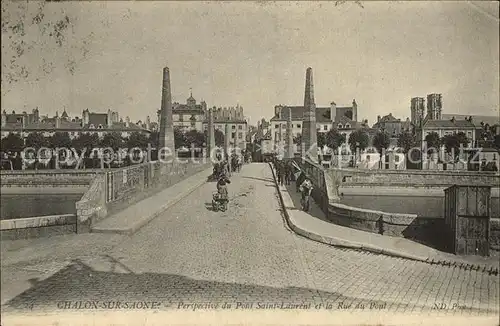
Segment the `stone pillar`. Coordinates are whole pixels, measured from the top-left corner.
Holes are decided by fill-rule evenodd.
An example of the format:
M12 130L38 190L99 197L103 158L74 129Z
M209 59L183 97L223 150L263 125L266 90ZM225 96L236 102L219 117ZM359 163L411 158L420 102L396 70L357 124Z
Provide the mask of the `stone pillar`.
M308 67L306 71L305 93L304 100L304 111L302 131L302 144L305 148L305 157L312 159L316 163L318 159L317 154L317 140L316 121L315 114L316 108L314 98L314 92L313 79L312 68Z
M230 129L230 125L231 124L227 123L225 125L225 138L224 147L225 155L229 155L230 145L230 136L231 131Z
M213 110L209 108L208 113L208 119L207 134L207 138L206 143L207 141L207 147L208 155L211 159L215 153L213 153L215 146L215 133L214 129Z
M173 128L172 107L171 91L169 70L168 66L163 69L163 84L162 91L161 110L160 115L159 148L167 148L171 151L172 155L175 155L174 132ZM167 149L166 153L170 153Z
M294 153L293 132L292 117L292 113L290 108L288 108L289 114L288 113L287 126L287 139L286 158L289 159L293 159L294 157Z
M230 140L231 132L230 125L231 124L227 123L225 125L225 144L224 148L229 170L229 175L231 175L231 169L232 171L231 164L231 157L229 152L230 150Z

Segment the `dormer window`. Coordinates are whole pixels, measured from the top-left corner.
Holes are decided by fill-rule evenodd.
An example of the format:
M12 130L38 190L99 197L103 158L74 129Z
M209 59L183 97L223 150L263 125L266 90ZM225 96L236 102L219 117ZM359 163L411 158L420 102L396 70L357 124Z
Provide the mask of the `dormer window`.
M342 124L338 124L338 129L342 129L343 127L343 125Z
M103 128L102 124L99 124L98 129L102 129Z
M92 124L90 124L89 127L90 129L94 129L96 127Z
M347 123L345 126L345 128L351 128L350 124Z

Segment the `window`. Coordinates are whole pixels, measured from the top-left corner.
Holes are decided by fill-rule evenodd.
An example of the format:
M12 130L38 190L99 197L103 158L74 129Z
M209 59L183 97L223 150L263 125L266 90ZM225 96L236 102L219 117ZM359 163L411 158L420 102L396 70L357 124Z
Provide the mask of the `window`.
M399 156L397 155L395 155L394 158L395 163L398 163L399 161Z
M232 125L232 129L236 129L236 126L234 125Z
M102 124L99 124L98 129L102 129L103 128Z
M242 130L243 128L242 124L241 126L240 124L238 127L239 130Z
M328 130L328 125L323 125L323 130Z
M297 128L301 128L301 124L297 124Z
M279 128L279 124L275 124L275 127L276 129Z
M338 124L338 129L342 129L343 128L342 124Z
M183 115L181 114L179 114L179 121L182 122L183 122Z
M238 139L242 139L243 137L243 133L242 132L238 132Z
M345 127L346 128L351 128L350 124L346 124Z
M94 129L95 128L93 124L90 124L89 127L90 129Z
M193 121L191 121L191 127L195 128L193 127L195 127L195 122Z

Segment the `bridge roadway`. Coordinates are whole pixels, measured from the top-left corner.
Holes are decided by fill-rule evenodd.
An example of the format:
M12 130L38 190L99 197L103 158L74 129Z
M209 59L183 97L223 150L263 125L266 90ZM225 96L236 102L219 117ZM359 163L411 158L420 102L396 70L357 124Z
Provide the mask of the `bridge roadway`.
M177 308L184 303L208 303L221 306L224 302L232 303L232 307L260 308L292 304L298 305L319 304L337 309L380 309L398 312L422 312L440 306L443 313L462 314L498 314L498 277L485 273L412 261L346 249L335 248L300 237L286 228L269 165L256 163L244 166L241 172L233 174L229 188L231 199L228 212L214 212L210 210L211 195L215 188L215 182L205 184L131 236L89 235L86 241L90 241L80 258L60 265L52 276L35 283L31 289L15 297L10 303L10 309L50 309L91 306L89 302L120 301L123 309L123 302L152 301L157 309Z

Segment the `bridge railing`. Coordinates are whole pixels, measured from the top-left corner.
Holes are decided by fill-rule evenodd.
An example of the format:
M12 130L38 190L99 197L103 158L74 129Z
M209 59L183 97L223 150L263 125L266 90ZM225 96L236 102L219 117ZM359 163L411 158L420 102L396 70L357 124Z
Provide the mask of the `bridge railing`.
M120 211L135 203L152 195L157 192L169 187L187 177L193 175L206 169L211 166L210 162L206 163L192 162L178 162L174 161L169 163L154 161L122 168L110 170L96 176L89 188L80 201L76 203L77 211L77 215L80 231L84 232L90 228L92 223L95 223L109 215Z

